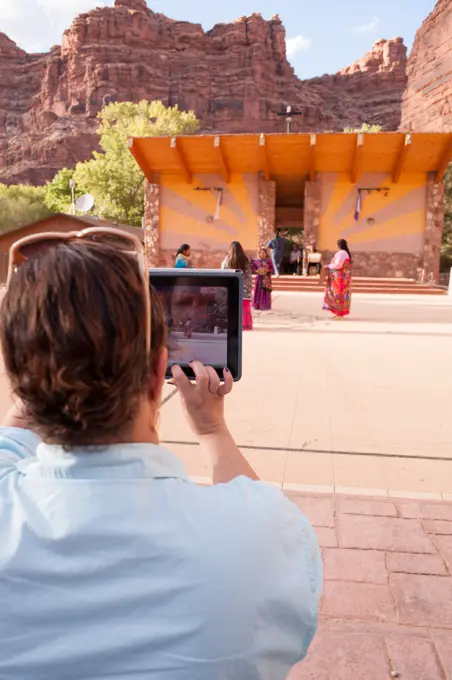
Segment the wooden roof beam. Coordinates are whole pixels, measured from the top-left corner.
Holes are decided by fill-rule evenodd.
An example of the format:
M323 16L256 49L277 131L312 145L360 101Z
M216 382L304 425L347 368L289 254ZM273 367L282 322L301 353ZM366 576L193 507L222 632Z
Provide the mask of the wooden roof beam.
M351 172L351 183L356 184L358 178L361 172L364 147L364 133L358 133L357 138L357 144L355 150L352 169Z
M261 133L259 140L259 159L260 171L263 172L266 181L270 181L271 177L270 169L267 151L266 140L265 135Z
M315 182L316 176L316 162L317 140L317 134L311 134L310 139L310 145L309 168L309 176L311 182Z
M216 154L219 167L219 173L228 185L231 181L231 174L224 155L223 150L221 146L221 140L220 136L215 136L214 141L214 149L216 150Z
M452 160L452 137L448 142L446 146L443 154L440 161L436 172L436 176L435 180L437 183L441 182L446 171L448 167Z
M138 141L132 138L128 138L128 147L135 159L138 164L142 170L147 180L151 183L153 183L154 177L154 172L148 161L148 160L140 147Z
M408 133L405 136L402 148L401 148L397 158L396 164L394 168L392 180L394 184L398 183L402 174L411 148L412 142L412 135Z
M190 170L182 150L180 144L177 143L177 138L173 137L170 141L170 147L174 150L174 154L180 169L187 183L191 184L193 180L192 174Z

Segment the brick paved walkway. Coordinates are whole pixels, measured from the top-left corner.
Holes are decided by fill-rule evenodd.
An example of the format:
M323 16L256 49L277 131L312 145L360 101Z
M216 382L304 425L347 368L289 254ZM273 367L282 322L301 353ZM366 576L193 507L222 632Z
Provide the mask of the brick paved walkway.
M306 660L292 672L290 680L383 680L396 677L402 680L452 680L452 504L398 500L387 500L339 496L308 496L300 494L287 494L302 509L315 527L323 555L325 579L319 631Z

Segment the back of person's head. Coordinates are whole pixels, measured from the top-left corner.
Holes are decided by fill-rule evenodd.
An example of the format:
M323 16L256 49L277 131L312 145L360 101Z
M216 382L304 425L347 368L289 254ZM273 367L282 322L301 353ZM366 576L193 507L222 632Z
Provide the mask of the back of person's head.
M155 293L151 294L152 335L150 356L146 346L147 303L142 275L136 258L115 249L94 243L72 241L57 246L20 266L12 277L2 304L1 345L6 368L14 392L23 402L27 415L40 435L47 441L67 447L102 444L126 438L143 400L152 401L160 391L163 377L159 368L166 345L166 329L162 307Z
M229 268L232 269L245 271L249 265L249 259L243 249L242 245L237 241L233 241L230 246L227 259Z
M339 239L337 243L339 249L343 250L348 253L350 260L351 261L352 261L352 257L351 254L347 241L344 239Z
M177 255L184 255L190 251L190 245L188 244L182 244L179 248L177 252Z

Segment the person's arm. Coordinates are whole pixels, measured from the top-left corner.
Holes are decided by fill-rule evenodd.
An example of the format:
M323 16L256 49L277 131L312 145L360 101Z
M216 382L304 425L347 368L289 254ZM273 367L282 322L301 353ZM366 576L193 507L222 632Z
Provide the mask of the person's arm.
M224 372L224 384L222 385L216 371L211 367L206 367L201 363L196 361L190 364L196 376L196 382L192 384L179 366L172 366L173 381L179 391L187 418L193 431L197 435L201 449L205 455L208 463L214 484L227 483L240 476L245 476L256 482L259 478L241 453L227 427L224 416L224 397L231 392L233 385L232 375L226 368Z
M227 483L240 476L247 477L254 481L259 481L259 478L241 453L226 425L223 428L209 434L199 436L199 442L201 449L208 463L213 483L214 484Z

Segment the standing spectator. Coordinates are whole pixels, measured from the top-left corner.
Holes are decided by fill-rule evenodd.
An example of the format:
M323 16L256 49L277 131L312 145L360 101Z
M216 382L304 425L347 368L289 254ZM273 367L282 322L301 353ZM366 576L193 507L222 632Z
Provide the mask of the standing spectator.
M272 282L271 277L274 271L272 260L268 257L268 253L265 248L261 248L258 259L254 261L253 268L257 276L253 299L253 308L257 310L268 311L271 309Z
M293 275L300 274L300 267L302 259L302 252L298 244L293 243L291 251L289 257L289 272Z
M241 270L243 274L243 305L242 324L243 330L253 330L253 325L251 304L252 298L252 269L250 261L239 242L235 241L230 244L229 251L221 266L222 269Z
M190 257L191 257L191 252L190 245L184 244L180 246L177 252L175 262L175 268L192 268Z
M267 244L267 248L271 249L272 255L273 269L276 277L280 277L280 272L281 262L283 258L285 249L285 239L280 236L280 230L277 230L274 238Z

